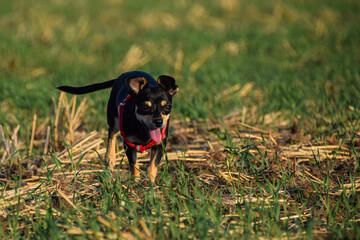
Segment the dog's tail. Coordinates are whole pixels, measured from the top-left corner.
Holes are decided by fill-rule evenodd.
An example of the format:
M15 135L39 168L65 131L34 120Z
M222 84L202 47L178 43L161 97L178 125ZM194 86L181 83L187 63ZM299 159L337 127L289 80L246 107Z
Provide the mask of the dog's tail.
M77 94L77 95L89 93L100 90L112 87L115 81L115 79L100 83L98 83L81 87L62 86L56 88L58 89L65 92L73 94Z

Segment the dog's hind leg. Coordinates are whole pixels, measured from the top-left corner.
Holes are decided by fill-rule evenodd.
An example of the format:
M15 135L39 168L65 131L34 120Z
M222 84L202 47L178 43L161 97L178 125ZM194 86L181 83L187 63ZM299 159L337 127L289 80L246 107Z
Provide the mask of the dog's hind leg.
M113 170L115 166L116 161L115 156L115 149L116 137L116 133L115 133L109 128L108 140L107 155L107 162L106 162L110 169Z
M114 169L116 161L115 160L115 152L116 136L119 131L119 122L117 116L116 97L118 89L114 86L111 91L111 92L107 107L107 112L108 134L108 142L107 155L107 159L106 163L112 171Z

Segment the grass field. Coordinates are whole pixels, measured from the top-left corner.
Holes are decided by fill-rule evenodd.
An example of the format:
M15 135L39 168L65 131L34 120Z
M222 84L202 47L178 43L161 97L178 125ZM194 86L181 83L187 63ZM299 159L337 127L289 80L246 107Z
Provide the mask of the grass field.
M0 2L0 194L0 239L30 238L165 239L314 238L360 238L359 160L360 144L360 25L360 2L356 0L249 1L233 0L209 1L123 1L16 0ZM128 178L127 163L121 148L117 156L118 172L111 172L102 164L106 147L106 105L109 94L107 90L76 98L60 94L54 87L61 85L83 85L112 79L128 70L143 70L155 76L166 74L176 77L180 90L174 99L173 124L167 153L154 186L145 180L139 184ZM140 163L146 163L147 155L143 154Z

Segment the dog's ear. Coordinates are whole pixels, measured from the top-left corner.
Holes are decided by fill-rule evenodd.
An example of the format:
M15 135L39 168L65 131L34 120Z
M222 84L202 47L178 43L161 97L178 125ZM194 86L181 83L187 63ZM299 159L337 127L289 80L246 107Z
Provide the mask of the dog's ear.
M170 93L172 96L176 94L179 89L178 87L175 83L175 79L169 76L165 75L161 75L157 80L158 85Z
M128 87L131 94L138 94L140 90L146 87L147 85L147 80L145 78L141 77L131 77L126 79L126 83Z

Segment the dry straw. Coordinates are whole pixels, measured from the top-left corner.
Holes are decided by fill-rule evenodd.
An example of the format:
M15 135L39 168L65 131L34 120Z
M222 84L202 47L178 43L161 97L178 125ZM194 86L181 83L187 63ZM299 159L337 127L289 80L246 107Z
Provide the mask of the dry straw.
M241 197L241 189L252 189L257 185L257 181L265 176L279 182L283 174L290 171L294 173L294 181L308 194L314 193L327 194L321 187L315 189L314 184L322 187L327 180L327 175L315 169L316 164L326 167L330 160L338 167L330 170L330 180L328 194L339 197L343 192L347 194L360 192L360 179L351 180L345 177L343 183L335 179L338 173L350 171L355 164L355 157L347 140L340 144L320 142L302 135L291 122L286 122L289 129L276 130L276 128L267 128L256 126L248 122L241 122L244 117L240 113L250 114L244 118L249 120L253 111L243 111L223 117L223 123L173 120L166 156L169 165L181 163L192 169L202 169L195 177L206 185L221 189L233 189L235 195L224 195L222 205L233 206L237 204L260 202L270 208L275 200L271 193L263 190L263 199L250 193ZM68 101L64 94L60 94L56 107L53 132L47 124L40 124L36 130L36 115L34 116L30 146L44 146L44 159L47 163L47 169L55 169L50 178L45 168L37 168L36 173L23 171L22 186L9 175L4 174L0 181L6 183L0 191L1 195L0 206L4 217L11 214L10 206L22 205L21 214L31 214L39 206L35 199L26 197L50 193L57 196L68 208L79 209L73 198L75 191L77 196L86 199L99 194L99 181L92 177L95 173L104 171L103 161L106 153L105 132L93 131L85 134L77 130L82 123L82 117L86 108L85 99L77 106L75 97ZM0 125L1 140L4 147L0 149L2 165L6 164L4 159L9 159L21 143L17 137L18 127L12 132L12 138L9 137ZM152 235L145 223L141 224L141 229L133 229L129 232L121 232L113 229L117 237L129 237L140 236L151 239ZM116 157L120 177L125 180L128 176L127 163L124 159L124 150L118 149ZM251 156L249 164L257 164L262 176L239 169L238 165L243 163L245 155ZM93 237L105 237L104 233L100 233L61 226L69 235L87 235ZM280 216L281 222L293 219L307 220L312 216L305 211L302 215L292 212ZM288 206L295 203L290 192L280 191L280 197L276 201L280 204ZM231 137L234 148L227 147L219 137L219 133L226 133ZM141 170L145 170L144 164L149 160L149 153L142 153L138 159ZM273 123L286 121L277 114L269 114L264 117ZM112 228L110 222L115 219L98 218L99 222L108 228ZM71 184L76 178L81 184L81 189L75 189ZM48 154L51 145L56 145L57 149ZM179 222L179 227L186 227L184 219ZM135 192L133 201L140 201ZM223 219L234 219L230 216ZM39 214L47 214L44 210ZM59 213L54 209L54 215ZM291 135L291 141L287 140Z

